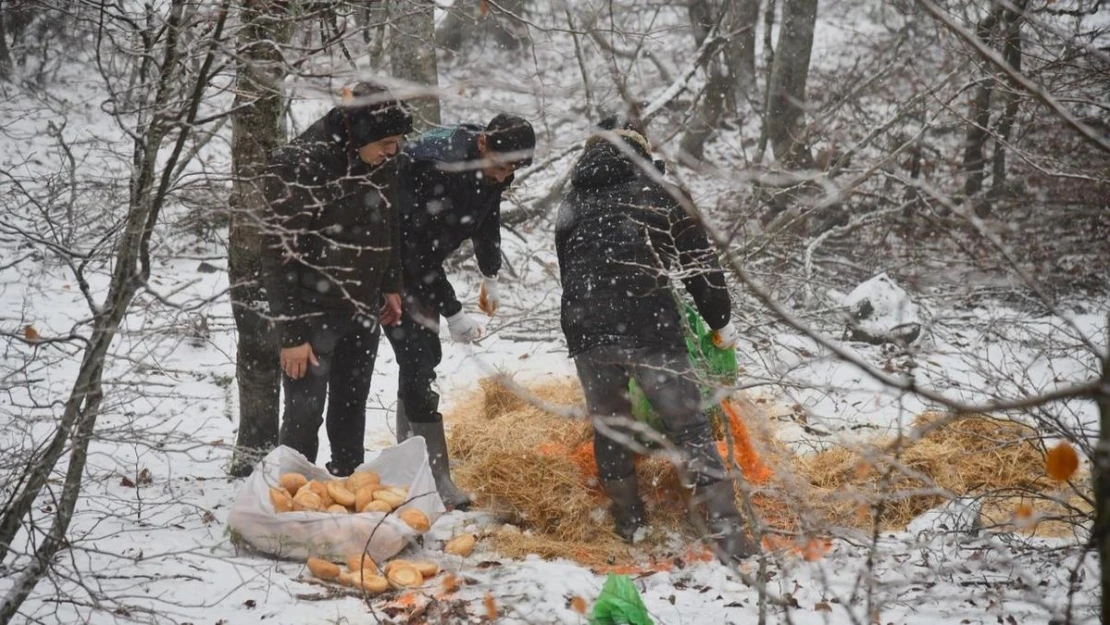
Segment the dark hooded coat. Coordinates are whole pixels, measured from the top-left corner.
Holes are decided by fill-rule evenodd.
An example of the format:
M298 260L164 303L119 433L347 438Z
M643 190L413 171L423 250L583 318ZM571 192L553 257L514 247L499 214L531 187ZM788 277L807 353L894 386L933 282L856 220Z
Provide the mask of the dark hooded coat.
M656 346L686 351L678 305L671 288L671 275L680 278L702 316L712 328L719 329L730 321L730 299L722 270L704 229L682 207L671 193L676 190L652 180L642 168L651 166L650 156L632 140L624 143L641 157L635 161L606 140L588 146L573 170L570 192L561 205L556 224L556 242L562 286L561 321L571 357L603 344L630 347Z
M501 183L491 184L483 179L478 148L478 136L483 132L480 126L462 125L429 131L413 139L400 156L400 213L402 233L402 255L404 282L409 293L444 316L452 316L463 308L445 274L444 261L468 239L472 241L480 271L486 276L496 276L501 268L500 235L500 207L503 191L512 184L512 177Z
M377 317L382 292L401 292L402 283L399 254L399 225L396 215L397 158L393 158L374 168L358 158L357 146L338 107L309 127L304 133L274 153L266 176L264 192L271 211L264 251L266 286L272 314L278 318L282 347L293 347L309 340L315 318L335 313Z

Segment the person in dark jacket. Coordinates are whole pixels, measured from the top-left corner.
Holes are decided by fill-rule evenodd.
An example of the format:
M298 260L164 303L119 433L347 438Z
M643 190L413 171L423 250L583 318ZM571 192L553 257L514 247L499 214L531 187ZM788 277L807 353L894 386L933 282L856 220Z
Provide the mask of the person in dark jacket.
M630 377L637 381L663 422L666 436L684 456L680 468L686 485L693 490L691 505L701 511L725 561L750 555L756 549L745 533L735 502L733 487L716 447L687 352L680 310L671 287L671 275L680 279L713 332L714 343L723 348L735 347L735 333L730 323L730 300L723 273L704 229L681 207L676 191L653 179L650 144L634 125L610 118L600 125L601 133L590 138L572 173L571 190L560 207L556 227L556 243L562 286L561 323L594 423L594 450L601 484L611 500L617 533L629 542L645 521L643 503L639 496L628 427L632 412L628 390Z
M402 279L398 250L400 234L397 216L397 154L403 136L412 131L412 116L407 107L379 86L361 82L346 94L345 102L311 125L305 132L273 154L264 190L271 212L264 260L267 293L280 336L285 410L278 439L315 463L318 446L317 435L327 401L327 432L333 454L328 470L336 476L348 476L364 459L365 410L380 334L380 324L395 325L400 319Z
M469 238L483 278L479 298L480 309L491 317L499 307L498 276L501 265L500 236L500 205L503 192L512 184L515 169L530 164L535 145L535 131L525 119L500 113L484 127L467 125L434 129L415 138L400 155L400 179L401 251L406 301L400 324L386 332L400 368L396 428L398 442L416 434L425 438L439 494L448 507L466 508L471 499L452 483L442 417L438 409L439 395L431 390L442 355L439 331L439 316L446 317L452 339L467 344L480 338L484 329L476 318L465 312L445 274L444 261Z

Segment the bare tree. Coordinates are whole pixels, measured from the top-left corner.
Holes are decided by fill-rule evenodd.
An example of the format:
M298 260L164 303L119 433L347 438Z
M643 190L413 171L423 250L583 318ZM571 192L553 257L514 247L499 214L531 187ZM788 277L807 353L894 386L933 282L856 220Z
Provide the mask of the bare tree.
M427 96L411 101L416 108L415 120L418 125L426 127L439 125L441 120L439 98L434 94L438 87L438 74L435 47L429 44L434 40L434 3L430 0L407 0L393 6L390 27L390 59L393 76L416 84L429 90Z
M515 50L530 43L526 25L521 18L525 9L525 0L510 0L499 2L489 2L482 0L478 2L457 2L446 10L446 14L441 24L436 30L435 41L437 46L453 52L463 51L466 47L490 42L504 49Z
M175 180L173 174L184 152L218 57L228 10L226 1L211 30L198 73L182 84L179 73L185 49L181 44L182 31L189 26L189 2L174 0L161 15L148 6L141 73L150 79L151 88L132 128L134 160L126 215L114 253L114 267L105 301L93 304L90 336L82 352L80 368L67 398L59 424L50 441L21 472L16 491L5 505L0 522L0 560L5 559L16 535L25 522L33 524L27 517L51 474L68 448L69 454L61 496L49 526L34 549L34 553L0 604L0 623L11 623L23 603L49 569L56 554L67 546L67 533L81 490L88 451L104 398L103 377L107 353L136 295L145 285L151 270L150 241Z
M808 142L806 127L807 100L806 91L818 4L817 0L783 0L781 25L768 87L767 109L764 118L765 131L776 159L789 169L812 169L815 163Z
M278 444L278 433L280 374L277 342L274 329L266 314L268 308L262 286L262 255L264 214L267 208L262 189L262 176L271 152L285 140L285 104L282 82L287 72L281 47L289 41L293 28L286 3L279 0L245 2L240 13L241 25L238 36L237 77L232 136L233 182L230 203L232 209L228 248L232 303L238 337L236 365L239 394L239 427L231 474L240 476L249 474L255 461Z

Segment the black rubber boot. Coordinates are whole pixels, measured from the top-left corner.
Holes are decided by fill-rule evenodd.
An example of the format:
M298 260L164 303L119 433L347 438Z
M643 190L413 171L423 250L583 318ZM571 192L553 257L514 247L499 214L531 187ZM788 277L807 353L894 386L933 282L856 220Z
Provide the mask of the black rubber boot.
M424 437L429 455L430 465L439 495L448 509L466 510L472 502L468 495L454 484L450 474L448 451L443 422L441 421L429 423L413 422L409 424L412 435Z
M640 498L638 492L637 476L635 472L625 479L602 481L602 487L612 501L611 512L615 522L616 533L627 542L632 543L637 530L645 525L646 520L643 502Z
M395 433L397 442L400 443L411 437L412 433L406 410L404 401L398 398L395 414Z
M747 536L744 522L736 506L734 489L731 479L726 479L714 483L699 487L691 498L690 504L700 512L699 517L703 520L717 547L719 559L726 564L733 564L760 552L758 545Z

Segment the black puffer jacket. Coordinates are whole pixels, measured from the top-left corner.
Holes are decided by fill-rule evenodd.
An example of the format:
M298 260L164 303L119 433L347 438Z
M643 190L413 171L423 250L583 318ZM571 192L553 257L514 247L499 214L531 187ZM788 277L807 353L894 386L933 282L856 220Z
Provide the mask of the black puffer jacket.
M714 330L725 326L730 320L730 300L722 271L703 228L688 215L664 186L653 181L636 164L607 141L588 147L573 171L572 189L560 207L556 228L556 242L563 289L561 321L571 357L602 344L632 347L664 346L684 350L684 337L677 305L671 291L670 275L680 277L702 316ZM633 142L625 143L647 160L649 156Z
M443 263L467 239L471 239L480 271L487 276L496 276L501 266L500 243L500 204L503 191L513 182L511 177L503 183L491 183L483 178L479 166L478 137L482 130L479 126L463 125L428 131L413 139L400 157L400 206L404 281L408 291L446 317L457 313L462 306L446 276Z
M396 216L396 158L373 168L359 159L339 110L335 108L291 142L274 152L263 189L271 211L263 256L267 291L272 313L279 318L282 347L301 345L311 337L314 320L327 313L362 314L377 317L382 292L400 292L402 286L399 257L399 225Z

